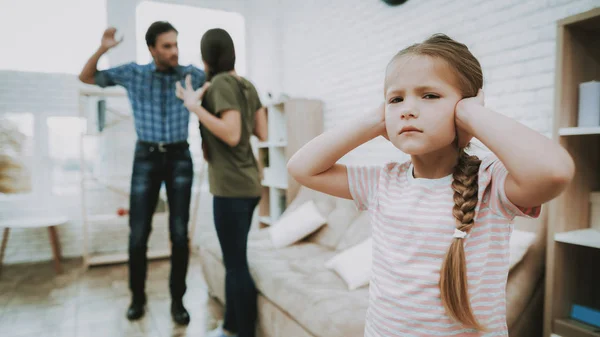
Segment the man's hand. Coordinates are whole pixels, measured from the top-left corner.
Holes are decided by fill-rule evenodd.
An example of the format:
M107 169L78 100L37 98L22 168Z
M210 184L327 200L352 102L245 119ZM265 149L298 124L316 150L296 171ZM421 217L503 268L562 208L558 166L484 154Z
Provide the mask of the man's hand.
M108 27L104 32L101 41L101 47L106 50L108 50L116 46L123 41L123 37L119 40L115 39L116 28L112 27Z
M194 107L198 105L204 94L210 85L210 82L205 82L204 85L196 90L193 90L191 79L191 75L187 75L185 81L185 89L181 86L180 82L176 82L176 96L183 101L184 106L189 109Z

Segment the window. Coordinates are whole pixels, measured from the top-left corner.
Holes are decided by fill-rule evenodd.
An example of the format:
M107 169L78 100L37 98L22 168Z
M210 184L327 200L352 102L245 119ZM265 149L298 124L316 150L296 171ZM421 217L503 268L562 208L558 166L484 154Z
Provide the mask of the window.
M25 137L22 142L20 157L24 162L30 177L32 190L25 195L40 200L55 196L72 196L80 194L81 165L80 152L80 135L86 132L87 124L86 120L78 117L60 116L55 116L37 113L7 113L0 115L0 121L4 127L7 121L15 126ZM85 144L87 151L85 155L86 168L89 172L90 163L97 152L97 145L95 139L88 139ZM10 198L15 196L5 195Z
M21 71L78 74L90 55L98 48L102 34L107 25L106 0L54 0L50 1L32 0L0 0L0 31L8 33L2 35L2 53L0 53L0 69ZM103 57L100 61L99 67L103 68L108 65L107 60Z
M143 1L138 5L136 14L137 56L138 63L144 64L152 61L145 40L145 34L149 26L156 21L169 21L178 31L179 63L183 65L192 64L203 69L200 52L200 43L202 35L208 30L214 28L223 28L232 36L236 51L236 71L243 77L246 73L245 22L243 16L238 13L207 9L191 6L160 3L149 1Z
M32 113L6 113L1 116L0 120L5 120L9 122L8 124L14 126L18 132L22 133L22 135L26 137L22 141L21 145L22 147L21 152L24 156L31 157L33 156L33 149L34 145L33 141L34 129L34 117Z
M34 129L34 116L30 113L7 113L0 116L0 141L3 144L9 144L13 142L14 146L9 146L3 145L0 154L17 157L24 167L24 171L20 177L29 181L23 181L23 188L33 187L33 183L32 179L34 167ZM31 194L31 191L24 191L17 194Z
M55 195L71 195L79 193L81 176L80 139L81 135L86 132L87 123L85 119L77 117L53 116L47 118L48 138L48 147L52 185L52 193Z

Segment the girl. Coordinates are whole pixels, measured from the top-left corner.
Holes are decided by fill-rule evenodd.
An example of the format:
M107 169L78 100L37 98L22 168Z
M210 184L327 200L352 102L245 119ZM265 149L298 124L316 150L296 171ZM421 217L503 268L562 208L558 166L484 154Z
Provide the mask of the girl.
M354 121L326 132L309 142L290 159L287 168L297 181L310 188L339 197L353 199L358 207L369 212L372 225L373 249L373 269L365 330L365 336L508 336L505 314L505 290L509 259L509 242L514 216L538 217L542 204L560 194L574 176L574 163L566 151L554 142L513 120L484 107L482 90L483 78L480 64L465 46L444 35L434 35L422 43L413 45L399 52L387 66L384 87L385 104ZM335 163L354 148L380 135L385 137L396 147L412 157L405 163L392 162L382 167L341 165ZM482 159L466 154L465 148L473 136L481 141L494 153Z
M209 336L234 336L237 332L240 337L253 337L255 332L256 309L256 288L249 272L247 260L247 241L254 209L259 201L262 190L259 178L258 166L250 144L250 138L253 134L263 141L267 138L266 110L262 106L255 87L247 80L237 75L234 68L235 60L234 44L229 34L224 29L211 29L204 34L201 41L201 53L210 87L205 86L194 92L188 77L185 90L177 83L177 93L189 110L197 115L199 119L205 157L208 161L210 192L214 196L213 203L214 221L222 252L226 270L225 291L226 296L224 325L211 332ZM205 93L201 106L199 101Z

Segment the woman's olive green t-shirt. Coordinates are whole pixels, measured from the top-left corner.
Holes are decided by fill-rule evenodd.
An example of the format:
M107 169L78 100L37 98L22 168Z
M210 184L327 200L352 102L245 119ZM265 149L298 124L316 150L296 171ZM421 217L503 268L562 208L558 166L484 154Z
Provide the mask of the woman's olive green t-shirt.
M253 84L247 80L227 73L221 73L212 78L211 85L204 95L201 106L219 118L223 112L230 110L240 111L241 121L241 136L239 144L232 147L221 140L200 123L200 130L204 149L207 153L210 193L216 196L227 197L256 197L261 196L261 186L256 158L251 147L250 141L255 125L255 114L262 106L259 96Z

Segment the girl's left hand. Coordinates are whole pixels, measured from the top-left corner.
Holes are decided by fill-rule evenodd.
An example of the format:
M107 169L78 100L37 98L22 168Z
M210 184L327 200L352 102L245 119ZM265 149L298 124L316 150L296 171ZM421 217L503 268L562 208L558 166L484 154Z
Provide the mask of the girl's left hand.
M473 137L473 135L469 131L468 122L470 113L477 110L484 106L484 94L482 89L479 89L477 96L473 97L464 98L458 102L455 108L455 122L459 148L465 148Z
M191 75L187 75L185 81L185 89L181 86L180 82L176 82L176 95L179 99L183 100L183 104L189 109L189 108L197 106L201 100L204 94L210 85L210 82L205 82L203 86L197 90L193 90L191 79Z

